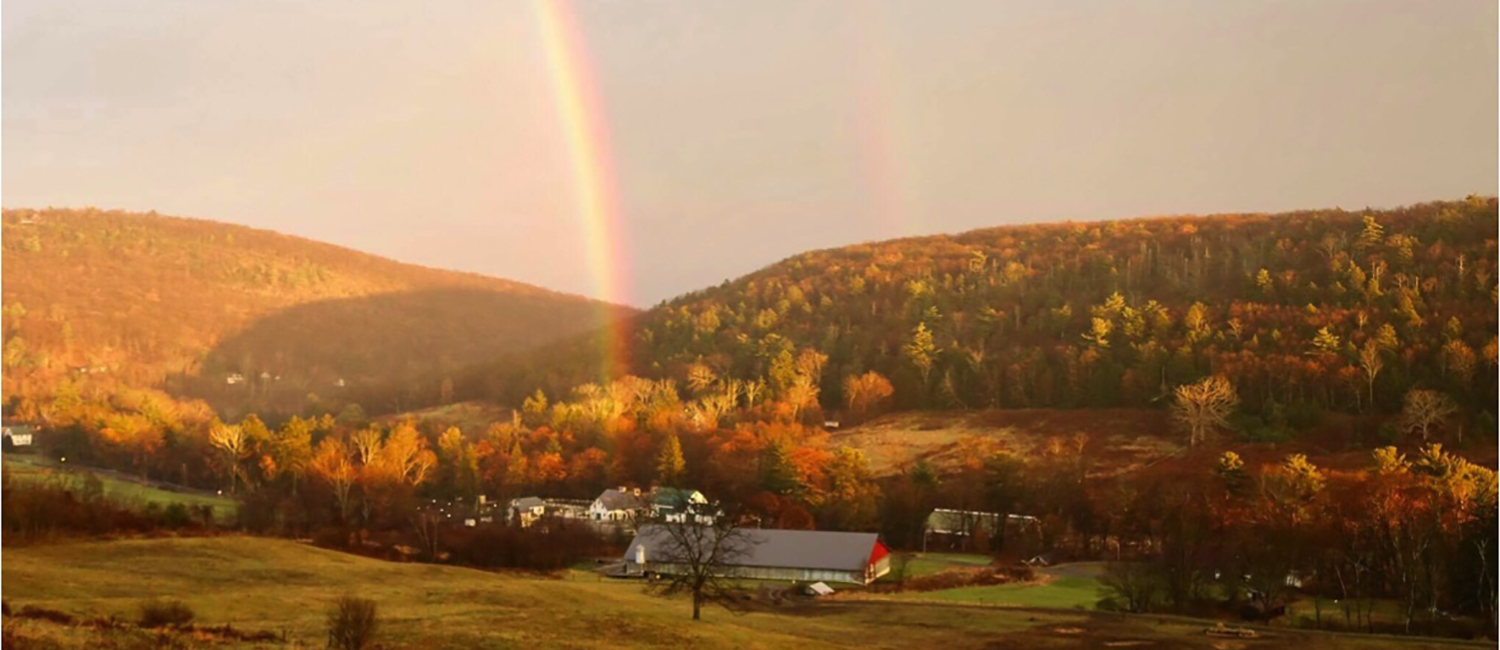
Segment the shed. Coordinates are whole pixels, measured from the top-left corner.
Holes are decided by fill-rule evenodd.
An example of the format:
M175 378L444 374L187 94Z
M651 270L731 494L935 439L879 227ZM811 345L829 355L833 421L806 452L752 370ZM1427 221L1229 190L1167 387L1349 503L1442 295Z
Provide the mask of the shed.
M25 447L33 445L34 440L34 434L33 430L29 425L19 424L5 424L0 432L3 436L3 443L5 448Z

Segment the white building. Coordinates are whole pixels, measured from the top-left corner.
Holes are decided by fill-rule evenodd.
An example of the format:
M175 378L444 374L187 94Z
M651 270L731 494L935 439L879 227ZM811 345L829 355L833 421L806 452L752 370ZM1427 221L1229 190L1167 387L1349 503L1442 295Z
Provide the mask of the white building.
M750 579L866 584L889 572L889 550L874 533L757 529L744 529L735 533L744 537L735 544L742 550L726 561L721 575ZM673 548L672 537L659 525L643 527L623 555L625 575L642 576L652 573L672 574L683 566L683 549Z

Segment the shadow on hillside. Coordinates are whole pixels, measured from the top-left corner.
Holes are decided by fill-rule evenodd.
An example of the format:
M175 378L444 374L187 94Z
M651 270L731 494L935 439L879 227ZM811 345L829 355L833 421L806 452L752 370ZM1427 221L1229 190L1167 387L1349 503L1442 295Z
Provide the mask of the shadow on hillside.
M352 401L370 412L398 410L436 402L441 395L443 379L461 368L546 344L600 327L615 310L581 299L454 288L425 290L321 301L292 307L260 319L212 348L189 373L167 378L170 386L183 394L207 400L225 417L237 417L245 413L282 414L335 410Z

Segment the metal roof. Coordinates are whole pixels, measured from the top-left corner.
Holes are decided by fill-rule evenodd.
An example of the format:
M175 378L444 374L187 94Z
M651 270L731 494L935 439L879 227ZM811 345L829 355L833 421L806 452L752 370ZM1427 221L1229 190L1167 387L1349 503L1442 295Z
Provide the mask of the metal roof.
M746 553L728 563L735 566L853 571L864 571L878 541L878 535L873 533L765 529L740 529L745 537ZM647 561L671 561L671 537L658 525L650 525L640 530L624 555L625 562L634 562L638 546L645 545Z
M992 533L998 530L1001 516L999 513L945 509L940 508L934 510L927 519L926 526L928 531L939 533L955 533L968 534L981 527ZM1028 515L1009 514L1004 516L1008 526L1023 526L1036 523L1036 518Z
M631 510L645 507L645 504L640 497L633 493L617 489L611 488L606 490L595 500L607 511L624 510Z

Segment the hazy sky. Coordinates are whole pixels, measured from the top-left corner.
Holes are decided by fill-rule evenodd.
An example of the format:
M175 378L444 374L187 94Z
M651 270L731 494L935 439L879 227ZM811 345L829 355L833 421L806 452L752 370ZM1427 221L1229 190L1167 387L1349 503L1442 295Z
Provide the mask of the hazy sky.
M1188 213L1393 205L1497 191L1497 18L1494 0L1334 1L1011 1L599 0L574 4L604 108L628 260L620 265L638 306L720 282L807 249L1010 223ZM3 11L3 202L7 207L92 205L223 220L300 235L416 263L486 273L579 293L597 292L587 265L564 135L532 0L353 1L269 0L6 0Z

